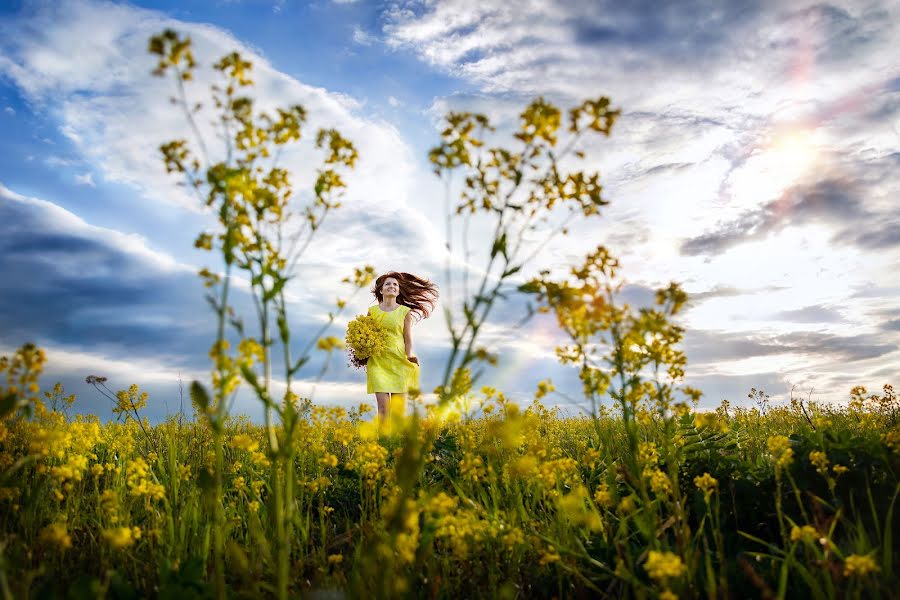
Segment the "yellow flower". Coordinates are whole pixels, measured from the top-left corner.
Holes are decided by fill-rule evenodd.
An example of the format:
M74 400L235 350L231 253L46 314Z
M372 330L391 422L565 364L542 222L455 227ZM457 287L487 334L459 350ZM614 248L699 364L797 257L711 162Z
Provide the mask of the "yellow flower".
M65 523L54 523L45 527L41 532L40 539L56 546L62 550L66 550L72 546L72 542Z
M618 505L617 509L620 514L626 515L632 513L636 508L636 504L633 496L629 495L621 499Z
M767 446L769 451L776 463L776 470L789 466L793 461L793 450L790 446L790 440L784 436L773 436L767 439Z
M343 555L339 554L331 554L333 555L329 555L327 560L329 564L339 564L343 562Z
M340 339L334 336L328 336L323 338L318 339L317 344L317 348L324 351L329 352L334 350L344 348L344 343Z
M561 561L561 556L558 554L553 546L549 546L546 551L542 555L539 561L539 565L543 566L557 562Z
M694 426L698 429L703 429L708 428L725 434L729 429L727 424L724 420L720 419L718 413L714 412L707 412L705 413L697 413L694 417Z
M878 573L880 569L872 557L868 555L848 555L845 560L844 576L849 576L856 575L863 576L871 572Z
M319 460L321 464L327 467L336 467L338 463L338 458L335 454L327 453Z
M255 513L254 514L258 512L260 507L260 503L259 502L254 500L255 501L251 501L248 505L248 509L251 513Z
M110 529L104 530L102 535L113 549L122 549L133 545L135 541L141 537L141 531L139 527L118 527Z
M607 482L604 482L599 485L594 494L594 500L601 507L609 509L614 505L615 500L612 493L609 490Z
M671 552L666 551L662 552L651 550L645 563L644 567L650 577L655 580L661 580L680 577L684 572L686 567L679 556Z
M252 453L258 451L259 447L259 443L252 439L249 435L243 434L237 434L231 440L230 444L233 448L245 450Z
M656 465L658 462L658 453L655 442L644 442L639 445L639 454L641 462L646 465Z
M790 539L792 542L801 541L813 543L819 536L818 531L813 527L809 525L804 525L801 527L797 526L793 526L790 535Z
M645 468L643 472L644 477L648 480L652 491L659 496L671 493L671 483L668 477L664 472L657 468Z
M369 483L373 483L378 476L385 465L388 454L387 450L376 442L370 442L360 446L357 450L357 454L352 462L352 466L361 472L364 477Z
M348 324L345 341L352 354L361 359L376 356L386 350L386 331L380 320L370 315L361 315L352 320Z
M674 593L669 590L665 590L659 594L659 600L678 600L678 596Z
M827 469L829 462L825 453L821 451L811 451L809 454L809 459L811 463L815 466L820 473L827 473Z
M694 477L695 486L703 492L705 498L708 500L712 493L717 489L718 481L708 473L705 473L701 476Z
M884 434L882 436L883 441L896 453L900 453L900 426L895 428L895 429Z

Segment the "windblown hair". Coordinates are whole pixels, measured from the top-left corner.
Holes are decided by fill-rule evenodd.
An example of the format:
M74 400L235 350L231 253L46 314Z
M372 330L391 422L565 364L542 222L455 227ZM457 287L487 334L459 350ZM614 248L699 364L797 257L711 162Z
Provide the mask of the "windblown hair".
M389 277L395 278L398 282L400 290L397 299L398 304L406 306L419 318L427 318L433 310L438 298L438 290L436 284L409 273L403 272L390 271L378 277L371 291L379 302L384 301L381 291L384 281Z

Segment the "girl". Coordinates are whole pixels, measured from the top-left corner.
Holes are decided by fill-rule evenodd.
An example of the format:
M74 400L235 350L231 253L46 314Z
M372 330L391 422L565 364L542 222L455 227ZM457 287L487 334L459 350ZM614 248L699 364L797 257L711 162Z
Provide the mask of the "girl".
M419 390L419 362L413 351L412 324L420 318L428 318L438 298L437 285L409 273L391 271L377 278L372 291L378 301L378 305L369 307L368 314L380 320L387 330L388 342L386 351L378 356L370 357L366 363L367 381L367 393L375 393L379 418L385 419L390 405L392 410L402 412L406 399L405 394L410 390Z

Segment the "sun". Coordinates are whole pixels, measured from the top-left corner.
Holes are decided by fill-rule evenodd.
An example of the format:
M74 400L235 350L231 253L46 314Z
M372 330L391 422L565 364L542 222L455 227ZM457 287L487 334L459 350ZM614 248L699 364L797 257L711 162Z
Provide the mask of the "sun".
M736 203L735 208L747 209L755 207L775 199L787 189L805 180L813 171L817 163L818 155L818 147L816 131L807 129L791 129L776 134L766 143L757 148L740 168L732 175L731 184L732 196Z

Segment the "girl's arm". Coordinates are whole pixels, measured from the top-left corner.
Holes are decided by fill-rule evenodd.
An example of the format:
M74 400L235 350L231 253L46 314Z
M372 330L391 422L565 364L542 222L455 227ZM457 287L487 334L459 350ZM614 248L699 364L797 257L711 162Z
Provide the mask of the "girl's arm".
M413 319L412 312L408 311L404 320L403 333L406 355L408 360L418 365L418 359L413 354L413 342L412 331Z

